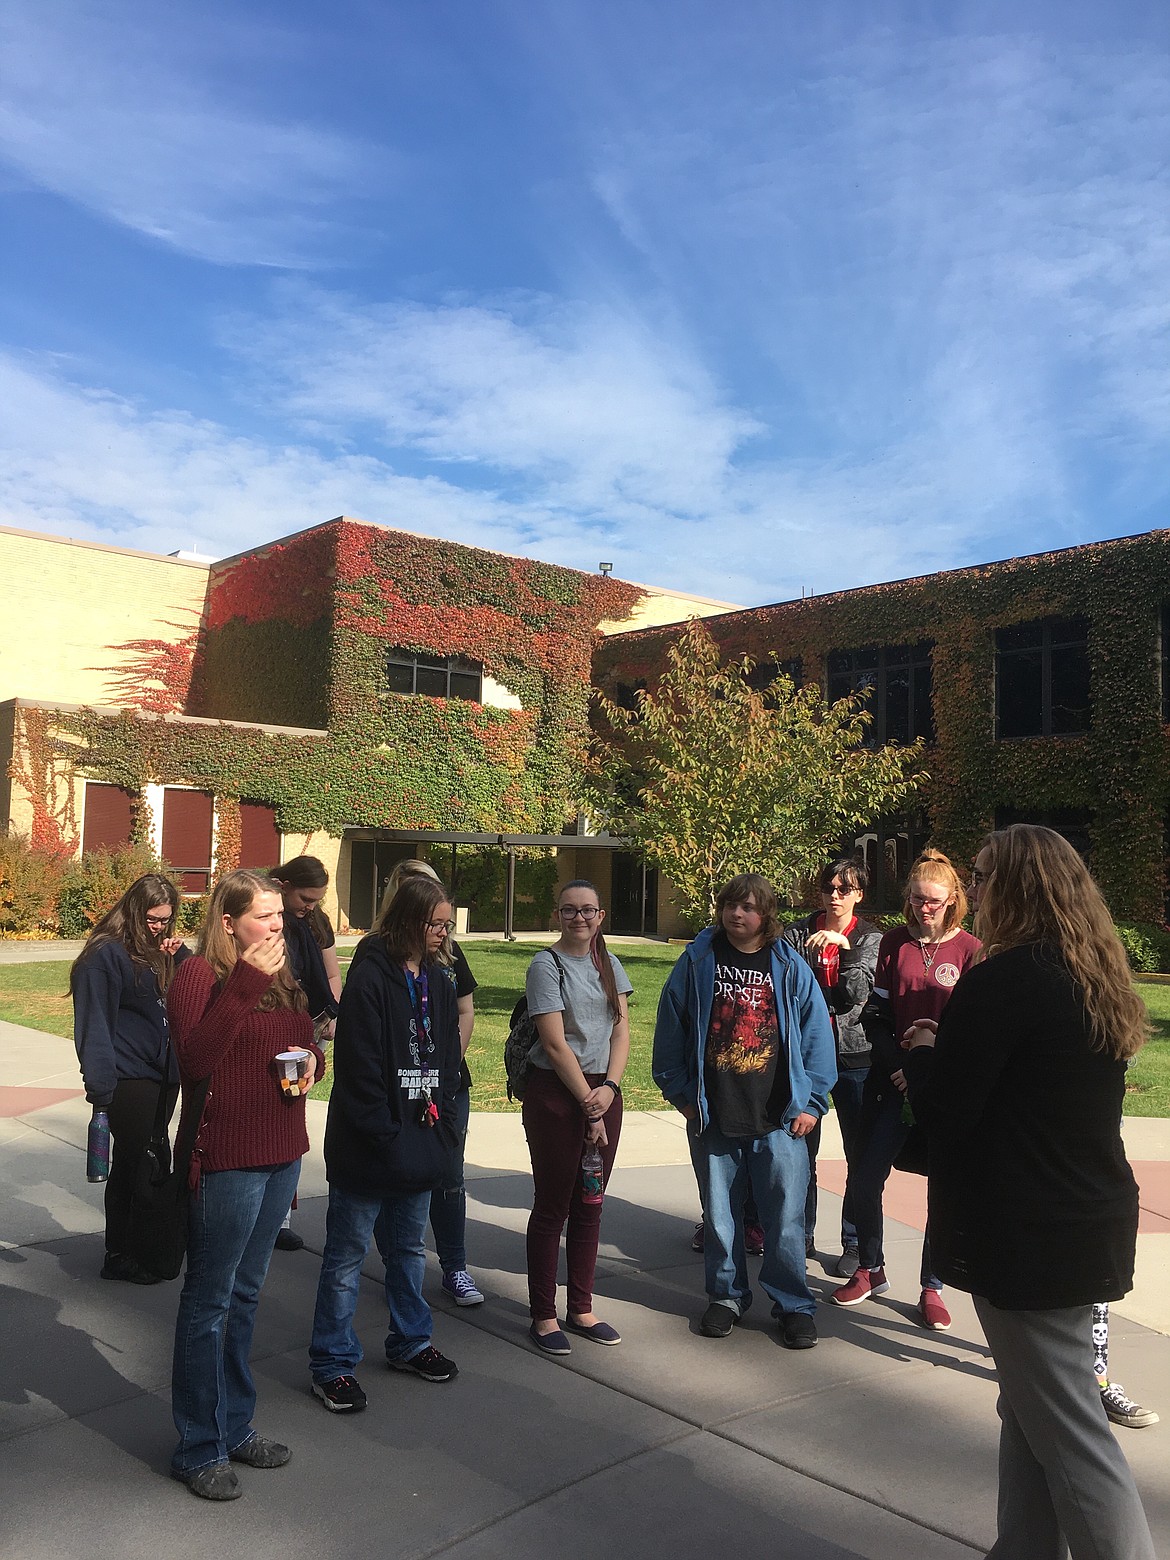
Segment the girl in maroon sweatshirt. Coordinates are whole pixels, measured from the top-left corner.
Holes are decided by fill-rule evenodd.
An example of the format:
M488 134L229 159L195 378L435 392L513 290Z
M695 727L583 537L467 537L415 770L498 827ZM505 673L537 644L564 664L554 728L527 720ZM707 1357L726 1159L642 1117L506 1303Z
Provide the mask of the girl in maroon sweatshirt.
M185 961L169 990L168 1011L182 1085L184 1125L209 1080L191 1162L191 1201L186 1276L178 1313L172 1379L173 1414L180 1439L172 1460L172 1474L202 1498L228 1500L242 1493L231 1462L272 1469L289 1461L289 1448L256 1433L251 1424L256 1395L248 1361L257 1303L277 1233L296 1189L301 1157L308 1150L303 1093L288 1100L281 1088L275 1057L289 1050L308 1051L306 1087L324 1067L303 994L289 971L282 930L283 902L279 884L255 872L238 871L225 876L213 891L197 954Z

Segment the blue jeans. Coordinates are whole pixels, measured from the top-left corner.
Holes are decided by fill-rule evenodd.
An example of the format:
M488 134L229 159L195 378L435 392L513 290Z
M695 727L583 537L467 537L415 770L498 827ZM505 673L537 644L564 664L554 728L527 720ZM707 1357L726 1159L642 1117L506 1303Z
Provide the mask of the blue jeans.
M869 1067L850 1069L842 1067L831 1093L847 1163L851 1162L854 1155L861 1113L864 1084L869 1072ZM816 1163L821 1137L821 1120L805 1140L810 1156L810 1180L805 1206L805 1238L811 1240L815 1232L817 1205ZM847 1179L845 1194L842 1205L841 1242L843 1248L857 1245L857 1232L852 1213L852 1199Z
M433 1318L422 1292L425 1269L424 1237L431 1198L430 1191L375 1197L361 1196L330 1186L326 1239L320 1272L310 1348L310 1367L314 1381L324 1382L354 1371L364 1354L353 1327L363 1262L377 1221L384 1234L386 1266L384 1287L390 1322L385 1342L385 1355L390 1363L411 1359L430 1344Z
M176 1473L190 1473L221 1462L255 1434L251 1422L257 1397L248 1361L259 1293L265 1278L277 1233L297 1187L300 1159L275 1168L203 1171L197 1193L191 1198L186 1274L178 1309L172 1375L172 1409L179 1440L171 1464Z
M857 1228L860 1266L871 1270L884 1266L883 1234L884 1226L882 1202L885 1186L895 1159L907 1140L910 1129L902 1120L903 1097L892 1083L887 1082L877 1091L867 1093L855 1155L849 1165L847 1193ZM923 1240L920 1270L920 1287L942 1290L943 1284L931 1271L929 1236L928 1230Z
M462 1088L456 1096L455 1102L458 1149L452 1157L450 1169L442 1184L430 1194L430 1222L440 1265L444 1274L466 1270L466 1193L464 1179L464 1154L470 1114L470 1091Z
M742 1315L753 1301L746 1266L743 1221L738 1215L750 1186L764 1230L764 1252L759 1282L773 1302L772 1314L815 1313L816 1303L806 1279L803 1211L809 1173L809 1155L804 1141L781 1129L757 1138L728 1138L712 1122L703 1133L689 1137L692 1159L700 1189L706 1221L704 1248L706 1290L711 1300L726 1301Z

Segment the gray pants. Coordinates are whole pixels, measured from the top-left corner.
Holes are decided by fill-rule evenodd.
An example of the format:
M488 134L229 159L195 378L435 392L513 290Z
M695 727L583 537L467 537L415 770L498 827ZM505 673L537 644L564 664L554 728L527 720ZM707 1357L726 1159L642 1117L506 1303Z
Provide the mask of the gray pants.
M1002 1423L999 1454L998 1538L987 1560L1063 1560L1070 1551L1074 1560L1155 1560L1152 1538L1132 1475L1110 1427L1091 1366L1091 1306L1044 1311L1003 1311L977 1295L973 1302L994 1358L1000 1385L998 1409Z

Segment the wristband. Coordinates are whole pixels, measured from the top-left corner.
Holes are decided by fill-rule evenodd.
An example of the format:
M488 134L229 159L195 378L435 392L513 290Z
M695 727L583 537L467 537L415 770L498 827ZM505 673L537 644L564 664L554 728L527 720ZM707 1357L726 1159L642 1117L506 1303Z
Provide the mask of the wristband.
M608 1087L612 1090L615 1097L621 1097L622 1092L620 1087L614 1080L606 1078L599 1087L603 1086Z

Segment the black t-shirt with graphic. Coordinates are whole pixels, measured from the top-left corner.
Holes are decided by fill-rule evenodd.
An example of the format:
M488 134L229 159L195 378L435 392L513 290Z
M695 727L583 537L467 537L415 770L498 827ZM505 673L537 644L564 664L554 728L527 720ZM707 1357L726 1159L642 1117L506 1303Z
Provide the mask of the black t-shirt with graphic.
M778 1129L790 1099L785 1048L780 1032L771 969L771 945L749 955L736 950L722 931L713 940L715 975L711 1019L705 1049L705 1085L711 1117L718 1130L728 1137L759 1137Z

